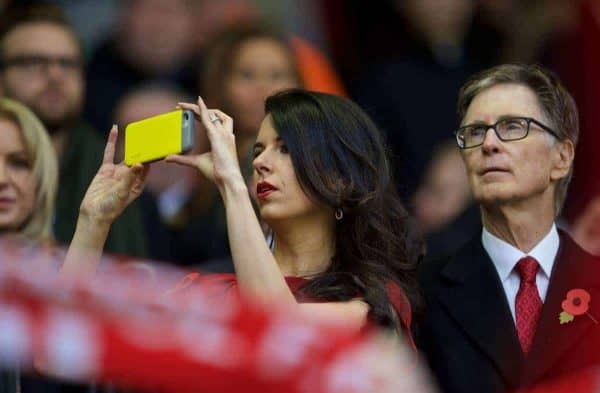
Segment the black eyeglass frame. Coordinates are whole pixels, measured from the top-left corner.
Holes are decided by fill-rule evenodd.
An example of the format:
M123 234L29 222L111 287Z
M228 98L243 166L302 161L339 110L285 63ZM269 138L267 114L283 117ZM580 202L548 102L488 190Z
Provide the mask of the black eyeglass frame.
M485 139L485 135L481 143L471 146L465 147L461 146L458 134L459 134L461 130L474 127L485 127L486 133L491 127L499 139L504 142L510 142L525 139L529 135L531 123L535 124L545 131L552 135L559 140L561 139L558 134L554 130L535 119L530 117L508 117L500 119L493 124L471 124L460 127L454 133L458 147L461 149L471 149L482 145ZM523 120L527 122L527 127L524 136L513 139L505 139L501 137L497 130L498 124L512 120Z
M4 70L5 69L15 67L20 67L37 66L47 70L52 64L57 64L62 68L66 69L79 70L83 68L83 61L78 58L72 58L57 56L59 57L52 57L40 55L20 55L7 59L2 59L0 62L0 69Z

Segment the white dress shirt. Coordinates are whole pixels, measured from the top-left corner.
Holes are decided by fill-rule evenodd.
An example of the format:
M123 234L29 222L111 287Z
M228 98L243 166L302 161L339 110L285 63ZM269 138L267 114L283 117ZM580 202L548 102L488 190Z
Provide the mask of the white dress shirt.
M515 308L515 303L516 297L520 284L520 277L515 267L519 260L526 256L530 256L536 259L540 266L536 276L536 283L541 300L544 303L548 287L550 277L559 246L560 239L555 224L553 224L552 228L546 236L527 254L492 234L484 228L482 234L482 240L483 246L490 257L496 269L503 287L510 309L514 321L516 321Z

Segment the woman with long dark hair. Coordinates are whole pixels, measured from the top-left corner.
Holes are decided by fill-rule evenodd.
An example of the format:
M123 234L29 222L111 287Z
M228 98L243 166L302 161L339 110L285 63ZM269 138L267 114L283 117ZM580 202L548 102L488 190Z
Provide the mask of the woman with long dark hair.
M359 107L348 100L330 95L295 89L272 95L266 102L266 116L261 125L254 148L254 186L260 216L272 232L272 245L267 243L251 202L250 196L239 166L232 119L220 110L208 110L201 99L196 104L179 104L183 108L192 110L207 131L212 152L198 155L177 155L168 157L166 161L194 167L216 183L226 208L229 240L236 273L235 285L242 295L248 295L270 302L286 303L316 317L342 319L350 326L361 327L368 321L399 331L409 331L411 305L417 304L415 272L417 262L422 250L422 243L414 233L412 224L395 191L384 142L378 129ZM112 218L130 199L125 195L121 198L102 184L115 184L96 178L82 204L80 220L85 231L75 235L72 249L101 244ZM66 269L79 269L76 259L66 261ZM112 135L106 150L111 151Z
M218 108L229 114L235 121L237 152L245 177L251 177L251 150L264 115L264 100L277 91L302 85L296 65L296 58L286 35L271 27L253 24L231 27L216 37L207 49L205 65L201 67L199 88L208 106ZM169 258L178 264L186 266L195 265L202 269L209 269L231 271L232 265L229 250L224 206L216 186L203 176L197 176L193 185L193 192L184 200L179 212L166 225L171 236L169 243ZM208 147L205 133L202 129L197 136L196 152L206 151Z

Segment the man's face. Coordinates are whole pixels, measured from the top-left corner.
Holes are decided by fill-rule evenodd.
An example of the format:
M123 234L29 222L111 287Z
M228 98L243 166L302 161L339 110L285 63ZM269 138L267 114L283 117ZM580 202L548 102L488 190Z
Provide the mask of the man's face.
M572 143L553 141L548 133L532 122L527 138L506 142L500 140L491 128L487 131L483 144L473 148L462 150L462 156L466 165L468 175L474 198L483 205L495 205L530 200L539 196L553 200L555 183L567 175L572 159ZM553 127L543 114L536 97L532 90L525 86L517 84L500 84L484 90L473 99L463 120L462 126L477 123L494 124L499 118L509 116L533 118L548 126Z
M2 43L3 59L5 66L0 73L0 87L5 95L18 100L30 107L39 117L51 132L66 126L80 115L83 98L84 86L81 53L75 39L70 32L58 25L45 22L31 22L20 26L9 32Z
M195 8L188 0L139 0L126 2L123 11L121 23L119 47L124 57L137 68L146 73L157 74L168 72L174 67L178 67L192 55L196 20L195 15Z

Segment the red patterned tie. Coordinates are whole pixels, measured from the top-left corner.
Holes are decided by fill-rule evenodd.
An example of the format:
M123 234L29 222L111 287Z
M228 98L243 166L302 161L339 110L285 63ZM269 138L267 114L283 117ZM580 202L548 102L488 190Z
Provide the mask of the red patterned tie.
M516 323L519 340L524 354L527 355L530 350L536 330L542 307L542 302L537 289L536 280L536 275L539 268L539 263L533 258L528 256L519 260L515 268L520 276L520 286L516 298L515 306L516 316Z

